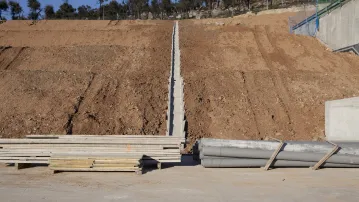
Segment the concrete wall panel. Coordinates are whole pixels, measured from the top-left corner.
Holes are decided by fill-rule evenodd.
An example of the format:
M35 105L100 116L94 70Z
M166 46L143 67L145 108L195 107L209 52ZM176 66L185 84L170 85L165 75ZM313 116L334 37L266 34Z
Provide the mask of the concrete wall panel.
M325 102L325 133L327 140L332 141L359 141L359 97L350 98L346 99L330 101Z
M334 50L338 49L359 43L359 0L352 0L341 7L320 18L320 26L318 34L317 32L317 37L331 48Z

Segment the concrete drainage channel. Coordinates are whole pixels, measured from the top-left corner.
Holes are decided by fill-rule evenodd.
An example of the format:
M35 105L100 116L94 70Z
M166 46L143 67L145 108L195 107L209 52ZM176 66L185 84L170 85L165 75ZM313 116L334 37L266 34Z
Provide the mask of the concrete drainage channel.
M178 21L176 21L173 28L172 41L171 64L171 69L170 73L168 89L169 89L168 100L167 123L167 129L166 136L172 136L181 137L185 138L185 127L186 121L185 121L184 98L184 93L183 89L184 85L183 78L181 77L180 62L179 36L179 30Z

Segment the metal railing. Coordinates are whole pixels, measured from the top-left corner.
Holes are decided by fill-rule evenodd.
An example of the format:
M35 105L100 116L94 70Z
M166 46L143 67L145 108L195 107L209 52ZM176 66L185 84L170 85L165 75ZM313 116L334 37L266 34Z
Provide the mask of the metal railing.
M296 16L290 17L289 20L290 33L293 33L293 31L306 24L314 20L316 20L316 30L320 29L319 28L319 19L324 15L328 14L332 11L340 7L346 3L350 1L351 0L338 0L334 1L322 0L318 0L316 4L316 11L311 15L307 17L299 22L298 23L294 20ZM318 5L324 3L330 3L329 5L320 10L318 10Z

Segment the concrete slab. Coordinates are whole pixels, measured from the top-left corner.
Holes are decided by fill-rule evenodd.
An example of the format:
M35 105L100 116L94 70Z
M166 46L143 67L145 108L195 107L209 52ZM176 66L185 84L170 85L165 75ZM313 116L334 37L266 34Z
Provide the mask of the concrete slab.
M359 97L352 98L338 100L328 101L325 104L325 133L327 140L334 141L359 141Z

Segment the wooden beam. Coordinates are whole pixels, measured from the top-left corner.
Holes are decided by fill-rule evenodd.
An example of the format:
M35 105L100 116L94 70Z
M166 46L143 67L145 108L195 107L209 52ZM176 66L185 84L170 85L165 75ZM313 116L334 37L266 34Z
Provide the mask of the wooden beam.
M327 160L335 153L339 150L339 146L334 143L327 141L329 143L333 145L334 146L332 150L327 153L323 158L312 167L313 170L315 170L319 169L322 164L325 163L326 159Z
M281 150L284 144L284 142L280 140L274 139L276 140L280 142L280 143L277 148L274 152L271 157L268 161L264 168L264 170L266 170L267 171L272 164L274 160L278 154Z

